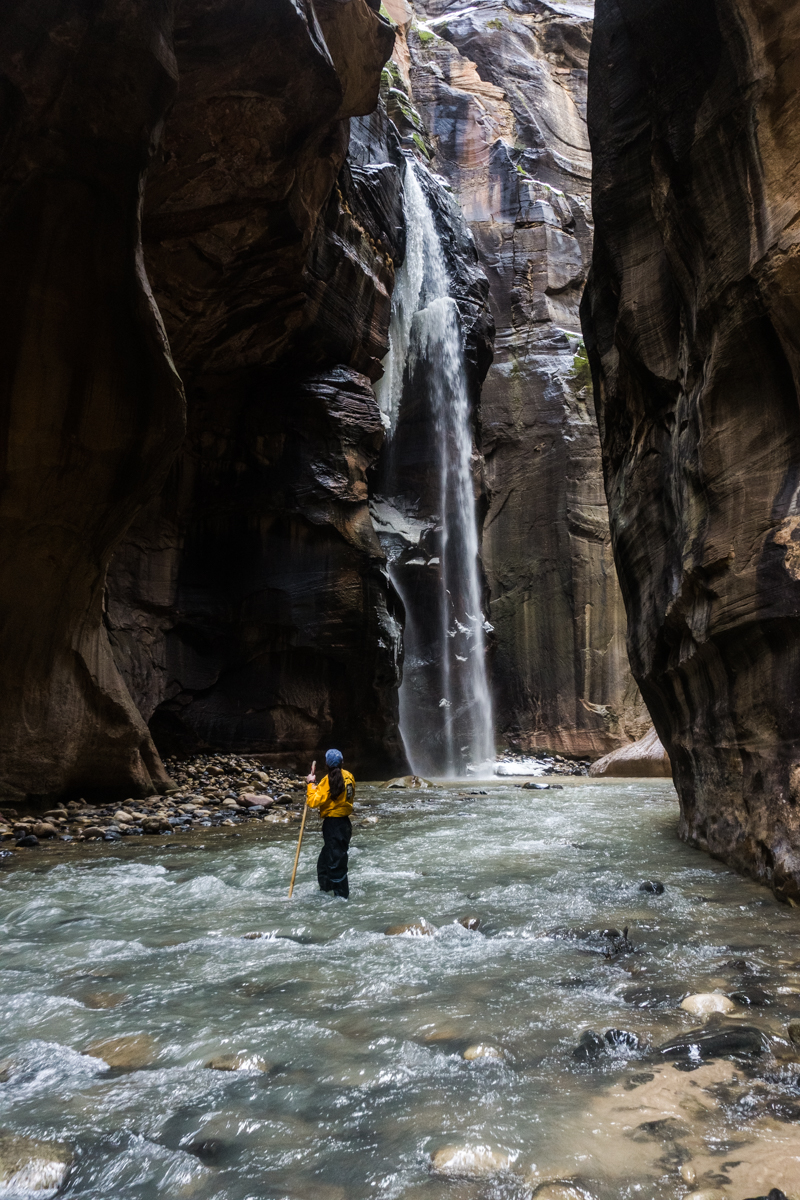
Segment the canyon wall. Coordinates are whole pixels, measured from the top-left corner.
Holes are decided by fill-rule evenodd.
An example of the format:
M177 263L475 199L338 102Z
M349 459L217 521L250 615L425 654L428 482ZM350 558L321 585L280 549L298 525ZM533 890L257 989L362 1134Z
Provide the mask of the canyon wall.
M184 432L184 398L142 264L140 205L143 180L176 88L170 6L154 0L80 0L46 5L18 0L0 11L0 146L0 306L3 331L0 376L0 796L48 795L79 786L125 785L140 791L166 786L167 780L149 733L117 671L102 621L105 575L110 556L137 510L158 491Z
M404 243L394 167L346 168L350 116L372 112L394 34L370 0L273 0L267 5L64 0L45 6L17 0L0 15L3 147L0 163L4 341L0 399L3 471L0 480L0 797L19 798L104 790L136 795L170 786L147 724L162 748L215 745L305 750L347 728L362 759L397 760L398 628L367 506L366 472L382 444L382 426L371 386L385 352L392 278Z
M316 0L304 15L291 3L184 7L180 10L175 48L182 85L146 188L144 221L145 262L188 395L188 434L161 494L138 518L111 565L107 622L119 666L162 751L195 752L206 747L259 752L286 762L313 757L325 744L340 744L362 771L400 768L396 691L400 665L400 630L367 506L366 472L378 455L384 433L372 388L386 353L391 291L404 240L399 171L383 154L346 166L350 118L376 109L381 67L393 47L393 30L362 0Z
M590 377L580 331L579 304L591 252L590 157L585 121L586 72L592 28L591 3L550 4L537 0L497 0L468 8L451 0L415 0L416 21L406 20L395 50L392 79L385 93L388 110L417 152L426 153L459 200L490 283L490 304L497 330L493 363L483 387L479 415L480 444L485 458L486 513L482 546L489 591L489 618L494 628L493 682L499 740L522 750L549 749L575 755L601 755L640 736L650 723L626 661L624 609L613 562Z
M595 386L615 555L627 607L630 661L671 762L681 800L681 836L794 899L800 895L800 746L797 673L800 666L800 310L800 233L797 220L800 161L800 4L765 0L598 0L590 70L589 125L595 163L594 200L596 242L583 319Z

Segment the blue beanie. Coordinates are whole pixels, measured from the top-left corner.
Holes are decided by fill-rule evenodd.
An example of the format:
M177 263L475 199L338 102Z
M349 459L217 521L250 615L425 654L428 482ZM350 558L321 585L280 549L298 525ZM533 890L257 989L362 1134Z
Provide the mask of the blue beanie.
M341 766L343 762L343 755L338 749L329 749L326 753L325 758L326 764L330 769Z

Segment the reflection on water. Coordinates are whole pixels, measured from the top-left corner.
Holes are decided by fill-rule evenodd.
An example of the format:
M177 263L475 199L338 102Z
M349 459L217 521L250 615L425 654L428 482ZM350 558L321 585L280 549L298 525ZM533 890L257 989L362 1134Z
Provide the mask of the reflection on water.
M685 994L719 989L736 995L736 1020L784 1039L787 1020L800 1015L800 914L777 903L770 894L675 840L677 806L667 783L580 784L558 791L528 793L503 784L478 797L443 788L412 798L365 787L377 825L355 827L349 904L316 892L316 833L305 847L293 900L286 898L294 831L274 828L120 848L101 857L72 849L62 860L30 854L0 874L3 942L0 1036L0 1122L8 1130L67 1143L76 1157L63 1194L72 1197L195 1197L202 1200L522 1199L542 1180L566 1179L588 1196L679 1200L694 1182L740 1200L800 1181L800 1068L785 1040L755 1065L720 1058L689 1072L652 1059L652 1048L703 1021L677 1007ZM431 1171L432 1156L446 1169L448 1146L466 1154L483 1177L451 1179ZM635 1033L607 1041L593 1058L573 1055L585 1030ZM384 936L385 928L425 917L437 927L434 936ZM240 1055L241 1070L209 1070L211 1059ZM633 951L602 933L627 926ZM465 915L481 918L477 933L457 923ZM639 890L645 880L664 882L664 892ZM491 1051L463 1058L477 1044Z

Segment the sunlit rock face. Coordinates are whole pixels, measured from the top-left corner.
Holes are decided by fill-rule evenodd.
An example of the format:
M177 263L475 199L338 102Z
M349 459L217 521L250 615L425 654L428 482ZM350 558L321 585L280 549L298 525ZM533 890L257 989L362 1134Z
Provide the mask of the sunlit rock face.
M137 510L158 491L184 432L184 398L142 264L139 214L140 188L176 87L170 6L151 1L71 0L49 7L23 1L0 7L0 78L3 137L0 152L0 302L3 328L0 379L0 798L115 786L130 792L166 787L167 779L147 729L114 664L103 620L103 587L109 558Z
M415 0L417 23L407 24L395 50L396 80L386 103L402 125L404 93L421 117L418 135L459 199L490 284L489 301L497 329L493 363L482 389L479 424L488 499L481 551L490 589L490 620L494 628L493 681L499 740L527 749L546 747L571 754L604 754L640 736L650 724L628 666L625 645L625 615L613 564L589 371L581 340L579 304L591 250L590 153L585 121L586 74L592 28L592 4L514 0L467 6L454 0Z
M188 435L161 494L138 518L111 568L107 617L118 662L161 750L246 749L292 760L336 743L363 769L401 765L396 730L400 633L367 505L366 472L378 455L384 433L372 387L385 352L395 263L402 261L403 234L398 171L383 151L345 165L351 118L372 111L377 103L381 68L392 48L392 29L365 0L200 5L188 0L178 9L176 48L181 87L145 192L145 261L188 395Z
M594 205L597 239L583 318L595 382L616 559L626 601L631 663L671 762L681 801L682 837L771 885L779 895L800 893L800 743L797 708L800 631L800 569L798 487L800 480L798 196L800 151L798 39L800 4L738 0L598 0L590 74L589 123L595 159Z

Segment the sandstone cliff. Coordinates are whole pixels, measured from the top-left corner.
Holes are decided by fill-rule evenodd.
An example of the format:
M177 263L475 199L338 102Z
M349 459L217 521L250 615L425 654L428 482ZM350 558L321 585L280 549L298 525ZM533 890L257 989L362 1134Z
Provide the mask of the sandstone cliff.
M169 8L152 0L81 0L47 7L21 0L0 10L3 140L0 155L0 300L3 330L0 377L0 546L0 795L48 794L75 787L120 785L149 791L167 780L145 724L116 670L102 621L104 575L112 552L136 512L160 487L184 431L184 400L142 263L139 221L141 188L177 85Z
M681 836L773 886L778 895L800 896L800 729L796 707L800 636L800 510L798 506L800 337L797 203L800 150L798 40L799 4L740 0L598 0L590 72L589 125L595 161L594 206L597 237L583 320L595 383L616 560L626 601L631 664L672 764L681 803Z
M591 250L590 157L585 122L586 71L591 33L591 3L495 2L468 7L445 0L415 0L417 20L407 22L395 52L396 70L386 102L400 129L426 149L460 201L490 283L490 305L497 329L494 360L482 390L479 419L488 501L482 544L495 644L493 679L499 739L522 749L547 748L572 754L602 754L642 734L649 722L628 667L625 646L625 615L613 564L591 387L580 331L579 303Z
M0 740L0 794L10 796L110 789L137 794L169 786L145 721L151 720L160 742L306 750L337 731L336 718L361 731L360 752L393 758L398 662L396 625L367 508L365 473L378 451L383 431L370 385L384 352L395 260L403 257L394 186L344 165L351 115L372 111L394 34L368 0L296 0L219 5L70 0L50 9L17 0L0 15L3 114L2 185L3 423ZM188 435L165 483L185 431L185 405L179 372L188 393ZM147 168L144 253L139 220ZM107 567L118 547L104 601Z
M114 560L109 579L108 622L118 664L161 750L245 749L292 760L339 741L362 769L400 765L396 723L400 633L382 567L383 556L368 513L366 474L381 448L383 431L372 387L385 352L395 261L402 261L403 236L398 169L384 160L345 167L350 118L376 108L381 67L392 48L393 32L363 0L314 0L321 28L292 3L183 5L176 46L181 89L147 185L144 222L145 261L188 395L188 434L161 495L141 514Z

